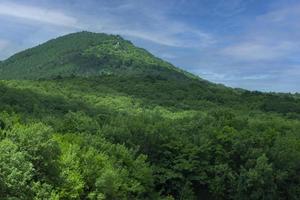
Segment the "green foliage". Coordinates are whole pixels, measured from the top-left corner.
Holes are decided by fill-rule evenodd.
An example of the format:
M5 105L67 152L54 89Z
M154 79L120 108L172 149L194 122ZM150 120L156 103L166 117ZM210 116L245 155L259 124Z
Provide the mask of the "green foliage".
M32 178L34 169L32 165L26 158L26 153L18 151L18 147L11 140L5 139L0 142L0 186L1 190L0 195L1 199L23 198L24 200L28 194L29 187L29 183Z
M84 32L59 38L20 53L0 63L0 79L7 79L0 82L0 199L47 199L51 200L68 199L105 199L110 200L129 199L174 199L183 200L206 199L300 199L300 109L299 95L265 93L231 89L202 80L178 69L117 36Z
M55 179L58 175L58 158L60 154L60 150L57 143L52 138L52 133L50 129L42 124L33 124L35 125L26 126L20 125L16 125L10 130L5 133L7 137L19 145L19 150L27 153L27 158L33 165L35 169L35 178L39 180L56 181Z
M269 164L268 159L264 153L263 155L259 157L256 159L256 163L254 167L249 169L250 170L242 169L241 171L241 175L240 173L237 189L238 195L234 198L239 199L266 199L266 200L270 199L275 199L279 196L275 193L277 193L277 189L275 181L276 177L273 169L272 164Z

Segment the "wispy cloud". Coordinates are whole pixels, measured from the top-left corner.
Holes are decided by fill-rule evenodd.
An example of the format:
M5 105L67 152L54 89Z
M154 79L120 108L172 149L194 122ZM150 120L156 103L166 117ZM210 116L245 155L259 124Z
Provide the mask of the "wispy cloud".
M269 79L276 78L276 75L272 74L255 74L249 75L238 73L219 73L211 71L202 71L202 70L197 73L201 75L201 76L207 79L217 82L221 82L240 81L250 81L265 80Z
M230 46L227 47L221 51L224 55L232 57L239 60L246 61L270 61L279 60L289 55L299 47L297 44L290 41L273 41L272 43L268 43L265 41L258 42L256 41L246 41L248 42L244 42Z
M168 16L168 10L173 2L165 3L158 2L154 4L150 4L146 7L137 1L125 1L117 6L113 3L106 3L100 0L98 6L92 9L96 12L92 14L88 13L84 13L79 10L72 10L71 15L64 10L69 8L63 7L59 9L54 9L36 5L32 6L24 4L6 1L0 2L0 15L17 18L26 22L37 22L48 25L62 26L68 28L74 28L122 35L149 41L161 45L176 47L196 48L208 46L215 42L214 36L206 32L191 26L178 20L175 20Z
M1 51L6 48L9 44L10 43L6 40L4 40L0 39L0 51Z
M230 17L238 14L244 11L245 10L248 3L252 1L250 0L246 1L242 0L231 0L230 2L227 0L220 0L216 5L214 8L212 13L215 15L217 15L223 17Z
M216 42L213 35L179 20L175 20L169 16L169 10L172 6L173 2L165 3L156 2L154 5L150 4L146 6L138 1L124 1L123 4L116 6L109 5L99 6L97 16L97 21L91 20L87 23L85 23L88 29L95 29L100 31L123 35L148 41L161 45L174 47L195 48L199 48L208 46ZM125 16L127 17L120 18L120 16Z
M5 2L0 2L0 15L4 15L7 16L12 17L39 22L53 25L69 27L78 27L78 23L77 19L62 12L58 10L53 10L36 6L31 6L13 3L3 1Z
M286 5L269 11L256 17L248 26L245 31L244 34L220 51L225 55L237 60L252 61L276 61L290 58L292 56L300 53L300 27L299 23L300 15L300 4L296 4L292 5Z
M120 34L126 36L133 37L149 41L157 44L162 45L173 47L190 48L195 48L206 47L214 43L215 43L215 41L212 36L208 35L210 34L203 33L200 31L194 30L190 30L184 29L186 30L185 34L189 34L191 38L185 38L182 31L168 30L168 26L166 24L166 30L162 31L157 31L141 29L137 28L138 29L119 29L119 25L115 25L115 27L111 27L110 29L104 27L100 29L100 30L108 32L115 34Z
M288 5L282 8L282 7L271 11L258 17L258 19L264 21L268 23L275 23L278 25L291 24L297 25L298 29L300 27L298 22L300 20L298 20L300 16L300 4L295 4L291 5ZM283 22L283 24L280 24L280 22Z
M253 16L240 25L238 34L234 34L228 36L224 43L205 53L199 59L199 63L195 65L193 71L203 77L212 81L226 84L235 87L241 87L258 90L269 91L299 91L300 60L299 56L300 52L300 27L299 23L300 15L300 4L296 2L291 6L281 2L276 5L269 5L268 9L258 15Z

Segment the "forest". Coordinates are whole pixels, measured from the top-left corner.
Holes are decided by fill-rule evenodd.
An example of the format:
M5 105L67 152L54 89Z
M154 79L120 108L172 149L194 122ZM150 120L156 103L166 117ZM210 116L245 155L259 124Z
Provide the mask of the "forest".
M19 53L0 63L0 199L7 200L48 200L88 199L93 200L130 200L134 199L157 200L195 200L199 199L218 200L273 200L280 199L295 200L300 199L300 94L267 93L231 88L209 82L173 66L118 36L85 32L80 32L55 39L31 49Z

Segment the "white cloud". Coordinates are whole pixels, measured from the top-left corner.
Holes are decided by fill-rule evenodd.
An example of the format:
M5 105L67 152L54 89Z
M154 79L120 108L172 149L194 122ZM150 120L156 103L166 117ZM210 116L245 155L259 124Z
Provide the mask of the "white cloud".
M69 16L62 12L61 11L48 9L35 6L30 6L13 3L7 2L0 2L0 15L2 15L19 18L26 20L35 21L42 23L68 27L76 27L78 26L77 19L73 17Z
M232 57L239 60L248 61L264 61L281 59L285 57L298 48L298 45L289 41L283 42L278 41L270 44L266 42L262 42L248 41L247 42L243 42L235 45L229 46L222 50L222 54L228 56Z

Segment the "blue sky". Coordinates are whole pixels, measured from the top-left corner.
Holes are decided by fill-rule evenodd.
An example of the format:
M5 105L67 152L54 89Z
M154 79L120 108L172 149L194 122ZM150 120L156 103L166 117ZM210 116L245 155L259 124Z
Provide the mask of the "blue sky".
M119 34L132 41L139 46L145 48L157 56L169 61L176 65L205 79L230 86L263 91L292 92L300 92L300 0L146 0L54 0L0 0L0 59L4 59L17 52L44 42L52 38L69 33L84 30Z

